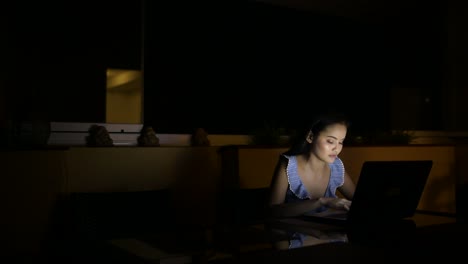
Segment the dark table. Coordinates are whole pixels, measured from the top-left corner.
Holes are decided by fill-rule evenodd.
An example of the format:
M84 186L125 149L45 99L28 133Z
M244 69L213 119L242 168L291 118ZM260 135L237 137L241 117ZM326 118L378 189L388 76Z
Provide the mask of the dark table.
M326 263L400 263L411 261L433 263L437 261L446 262L452 260L464 260L465 253L468 249L468 245L465 241L468 234L468 224L450 216L443 216L424 213L418 213L413 217L397 223L368 223L351 227L343 227L324 224L297 218L290 218L270 220L264 225L258 225L250 229L253 234L245 233L244 237L254 243L251 249L235 255L230 255L223 252L216 252L216 241L205 241L197 231L195 236L185 235L177 235L154 238L140 238L118 239L106 241L105 253L101 259L109 259L108 256L113 256L114 263L208 263L219 264L242 263L302 263L322 261ZM254 245L259 235L263 237L257 246ZM190 237L198 238L191 242Z
M232 258L213 261L213 263L302 263L321 261L325 263L396 263L413 261L434 263L436 261L464 260L465 253L468 249L466 238L468 234L468 225L464 222L459 221L454 217L437 215L425 213L417 213L414 217L403 220L397 223L369 223L345 227L341 227L309 221L298 218L279 219L270 221L264 230L270 234L272 246L269 250L250 251Z

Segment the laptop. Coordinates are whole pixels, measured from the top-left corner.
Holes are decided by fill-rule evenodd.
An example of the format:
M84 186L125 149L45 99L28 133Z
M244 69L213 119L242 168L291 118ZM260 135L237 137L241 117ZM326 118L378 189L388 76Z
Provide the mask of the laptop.
M316 213L311 212L303 214L302 218L306 220L336 225L346 225L358 223L362 224L373 223L389 223L395 221L399 221L411 217L415 214L421 196L425 186L433 164L433 160L407 160L403 161L367 161L363 163L353 199L349 211L329 209L325 211Z

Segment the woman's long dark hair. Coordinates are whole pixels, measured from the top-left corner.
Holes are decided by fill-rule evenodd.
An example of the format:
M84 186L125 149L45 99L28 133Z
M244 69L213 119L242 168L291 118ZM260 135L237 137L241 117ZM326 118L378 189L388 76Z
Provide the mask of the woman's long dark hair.
M318 115L314 118L312 123L304 128L291 138L291 147L283 154L288 155L298 155L303 154L309 156L312 144L306 141L309 132L313 132L312 133L315 139L319 134L330 125L338 124L342 124L349 128L351 124L347 117L343 113L331 112L330 113L322 114Z

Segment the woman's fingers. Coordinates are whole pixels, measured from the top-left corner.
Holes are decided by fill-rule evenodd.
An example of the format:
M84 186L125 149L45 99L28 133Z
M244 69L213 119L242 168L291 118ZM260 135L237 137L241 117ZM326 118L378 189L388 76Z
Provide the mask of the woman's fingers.
M332 208L338 209L342 209L349 210L349 209L351 205L351 201L343 198L321 197L319 200L322 205Z

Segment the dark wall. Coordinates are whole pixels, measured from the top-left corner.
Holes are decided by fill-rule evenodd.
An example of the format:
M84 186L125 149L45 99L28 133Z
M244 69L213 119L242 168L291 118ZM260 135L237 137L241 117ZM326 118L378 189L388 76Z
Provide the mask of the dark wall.
M308 12L270 6L249 1L226 4L202 4L198 3L182 6L149 2L146 7L145 55L145 123L151 123L159 131L184 131L198 127L204 127L211 133L245 133L267 121L282 127L293 127L304 122L309 122L310 116L326 108L333 108L345 111L361 126L371 120L373 127L388 128L389 89L395 80L396 56L386 37L386 28L344 18L324 16Z
M7 86L8 90L8 109L7 118L21 122L36 119L51 121L78 122L105 122L106 82L106 68L113 67L139 69L141 59L140 45L141 37L140 6L138 1L126 6L113 4L109 1L98 2L84 1L78 4L69 2L58 3L38 2L24 2L9 4L6 13L8 17L8 52L7 56L8 72Z
M12 3L8 13L7 52L7 75L1 83L5 83L6 119L23 120L39 118L51 121L84 122L105 122L105 69L110 68L144 69L144 123L152 126L160 133L191 133L195 127L203 127L210 133L248 133L267 122L277 127L294 128L308 122L310 116L324 109L335 109L344 111L351 117L355 128L366 130L397 128L437 130L441 128L441 111L440 106L444 44L444 17L435 8L418 13L422 6L414 6L385 19L373 21L327 15L258 3L254 1L199 1L167 2L142 0L115 3L111 1L51 4L43 3ZM420 113L411 120L399 121L409 111ZM430 104L424 103L426 98L430 99Z

